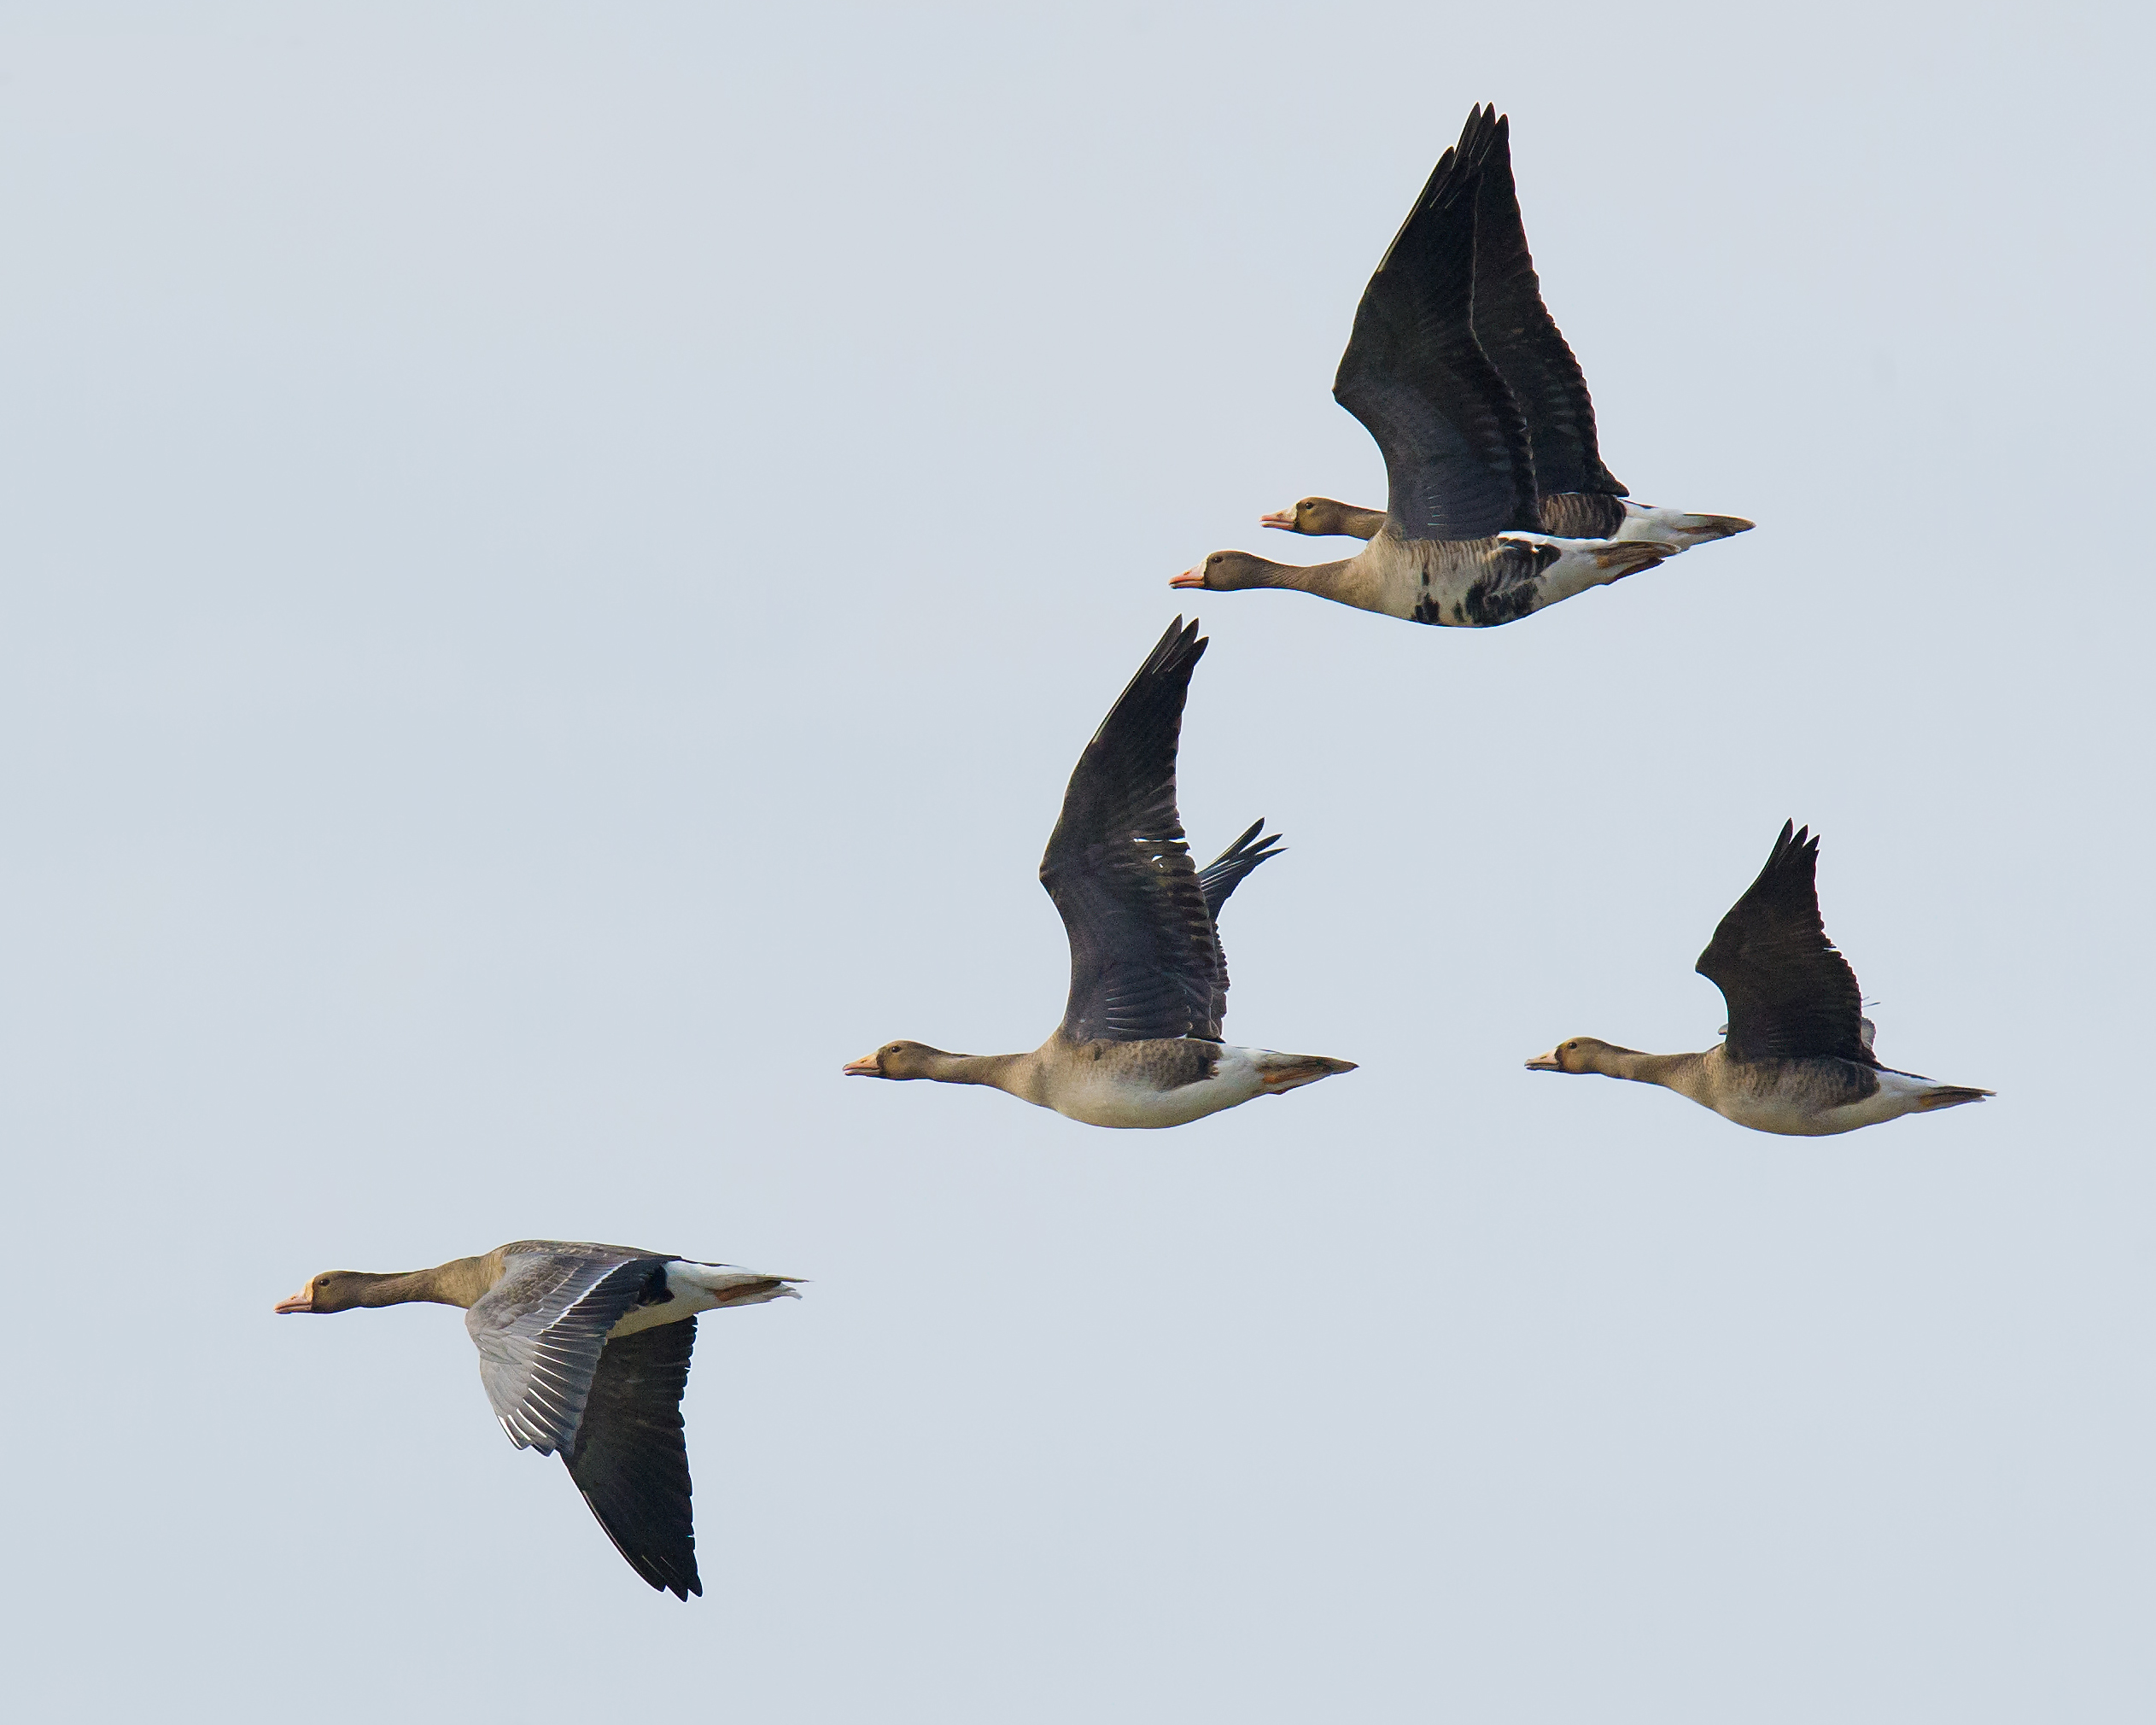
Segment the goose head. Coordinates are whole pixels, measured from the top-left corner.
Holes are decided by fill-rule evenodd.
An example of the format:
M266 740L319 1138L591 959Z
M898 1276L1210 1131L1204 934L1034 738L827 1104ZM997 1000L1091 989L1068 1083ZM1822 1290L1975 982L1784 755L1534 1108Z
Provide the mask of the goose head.
M1171 588L1225 591L1276 585L1276 576L1282 566L1247 553L1230 549L1211 553L1202 563L1170 579Z
M1260 517L1260 524L1267 528L1316 536L1331 536L1344 534L1343 519L1349 506L1329 498L1312 496L1300 499L1288 510L1272 512Z
M1567 1039L1551 1050L1525 1062L1526 1069L1575 1074L1604 1073L1605 1056L1625 1051L1593 1037Z
M866 1057L846 1063L842 1068L844 1075L872 1077L897 1080L910 1080L930 1077L936 1063L951 1058L943 1051L909 1039L887 1043Z
M323 1272L309 1279L297 1293L276 1303L273 1310L278 1313L324 1313L351 1309L360 1303L359 1296L362 1285L375 1279L359 1272L334 1271Z

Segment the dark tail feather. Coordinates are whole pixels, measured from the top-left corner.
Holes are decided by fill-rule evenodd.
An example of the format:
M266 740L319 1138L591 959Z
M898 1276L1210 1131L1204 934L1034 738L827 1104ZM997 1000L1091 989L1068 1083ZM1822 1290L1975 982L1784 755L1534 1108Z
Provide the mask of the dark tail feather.
M1209 915L1217 921L1220 909L1237 885L1261 862L1279 853L1280 834L1271 834L1253 845L1265 823L1262 817L1245 831L1225 851L1198 875Z

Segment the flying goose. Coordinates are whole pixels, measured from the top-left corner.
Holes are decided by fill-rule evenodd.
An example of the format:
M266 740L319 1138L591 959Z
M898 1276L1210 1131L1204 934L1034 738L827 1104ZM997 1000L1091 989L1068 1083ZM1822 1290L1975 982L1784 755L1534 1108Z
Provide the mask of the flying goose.
M1276 1095L1353 1068L1353 1061L1226 1045L1220 1038L1229 981L1215 924L1220 908L1240 880L1277 851L1277 835L1259 839L1261 819L1201 874L1193 867L1176 804L1176 765L1180 723L1191 675L1207 643L1177 617L1104 719L1075 768L1038 874L1065 923L1072 962L1066 1015L1045 1043L1032 1052L996 1055L954 1055L914 1041L895 1041L841 1068L849 1076L990 1085L1086 1124L1116 1128L1162 1128L1186 1124L1263 1095Z
M1760 875L1721 922L1695 968L1721 989L1728 1009L1723 1044L1704 1052L1662 1055L1641 1053L1589 1038L1574 1038L1527 1062L1529 1070L1603 1075L1663 1085L1752 1130L1797 1137L1838 1134L1898 1117L1987 1099L1991 1091L1942 1084L1882 1066L1873 1053L1873 1025L1861 1014L1861 992L1851 967L1825 934L1815 892L1818 839L1786 822Z
M1421 623L1493 627L1655 564L1680 547L1659 512L1629 506L1594 451L1592 406L1575 363L1541 304L1511 190L1506 126L1488 107L1472 111L1458 144L1445 153L1366 289L1335 383L1335 397L1371 432L1387 461L1389 507L1383 514L1318 498L1265 519L1265 524L1369 538L1369 547L1353 558L1308 567L1287 566L1242 551L1218 551L1170 585L1194 588L1289 588ZM1487 220L1491 231L1486 259L1477 228ZM1727 518L1714 536L1750 525Z
M516 1447L561 1455L577 1488L621 1554L650 1586L682 1599L702 1591L694 1554L690 1480L679 1405L686 1387L698 1312L798 1296L792 1279L612 1245L529 1239L407 1274L326 1271L273 1307L278 1313L325 1313L424 1301L460 1307L479 1354L482 1383L498 1420Z
M1499 116L1483 161L1476 195L1471 327L1480 347L1513 393L1526 421L1539 495L1539 525L1545 534L1568 538L1656 541L1668 547L1668 554L1750 529L1755 523L1739 518L1696 514L1636 503L1599 459L1592 403L1580 365L1543 302L1518 204L1509 151L1509 116ZM1375 538L1383 526L1385 513L1317 496L1260 518L1263 526L1310 535Z

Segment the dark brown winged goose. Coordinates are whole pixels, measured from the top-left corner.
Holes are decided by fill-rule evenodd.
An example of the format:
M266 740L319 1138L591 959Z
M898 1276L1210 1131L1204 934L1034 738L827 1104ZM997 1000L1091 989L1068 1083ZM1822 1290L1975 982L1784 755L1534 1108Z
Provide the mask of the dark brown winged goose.
M798 1296L792 1279L612 1245L529 1239L411 1273L324 1272L273 1308L278 1313L318 1313L428 1301L466 1308L466 1327L479 1352L483 1385L498 1420L516 1446L561 1455L575 1483L622 1555L650 1586L682 1599L702 1591L695 1559L690 1482L681 1410L699 1312Z
M1445 153L1366 289L1335 383L1335 397L1371 432L1388 465L1388 508L1382 513L1314 498L1265 523L1368 537L1368 548L1348 560L1301 568L1238 551L1218 551L1170 584L1213 589L1288 588L1418 623L1471 627L1499 625L1656 564L1679 547L1666 533L1641 531L1594 450L1592 405L1569 352L1542 307L1510 189L1506 127L1487 107L1472 111L1458 145ZM1493 157L1504 191L1484 193ZM1485 218L1493 226L1485 260L1477 233ZM1550 443L1549 472L1539 473L1542 440Z
M1482 164L1476 196L1471 325L1476 342L1511 390L1526 421L1539 495L1539 523L1545 533L1565 538L1650 541L1666 546L1668 554L1750 529L1755 523L1739 518L1697 514L1635 502L1599 456L1593 406L1580 365L1544 304L1517 200L1509 149L1509 116L1498 116ZM1375 538L1384 526L1385 512L1314 496L1260 519L1264 526L1311 535ZM1469 117L1470 131L1492 113L1486 108Z
M1722 920L1695 968L1721 990L1728 1012L1722 1044L1703 1052L1661 1055L1641 1053L1586 1037L1570 1040L1526 1063L1530 1070L1596 1074L1661 1085L1755 1131L1800 1137L1838 1134L1898 1117L1984 1100L1993 1091L1944 1084L1881 1066L1873 1052L1873 1026L1861 1013L1861 993L1851 967L1825 934L1816 896L1817 838L1785 823L1759 877Z
M1162 1128L1186 1124L1263 1095L1276 1095L1353 1068L1352 1061L1226 1045L1220 1038L1229 980L1215 924L1220 908L1240 880L1277 851L1277 835L1259 840L1261 819L1201 874L1192 864L1175 802L1179 728L1191 675L1207 643L1178 617L1112 708L1075 767L1038 874L1065 923L1072 956L1072 979L1064 1020L1040 1048L1027 1053L986 1056L951 1054L912 1041L892 1042L842 1068L850 1076L990 1085L1086 1124L1117 1128Z

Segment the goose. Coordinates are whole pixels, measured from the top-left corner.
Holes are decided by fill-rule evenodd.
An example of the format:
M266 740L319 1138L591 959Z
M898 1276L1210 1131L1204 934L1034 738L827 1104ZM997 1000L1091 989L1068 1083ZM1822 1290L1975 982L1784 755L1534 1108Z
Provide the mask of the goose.
M1949 1085L1882 1066L1873 1053L1874 1026L1861 1013L1861 996L1852 968L1825 933L1815 892L1819 839L1786 822L1757 879L1721 921L1695 968L1721 990L1728 1010L1721 1044L1703 1052L1661 1055L1642 1053L1590 1038L1572 1038L1526 1063L1528 1070L1601 1075L1662 1085L1751 1130L1791 1136L1832 1136L1896 1118L1988 1099L1992 1091Z
M1580 366L1545 305L1524 230L1510 158L1508 116L1498 116L1482 165L1476 193L1471 321L1475 339L1513 393L1526 422L1537 485L1540 529L1563 538L1654 541L1668 547L1668 555L1750 529L1756 523L1740 518L1699 514L1635 502L1599 458L1593 406ZM1261 516L1265 527L1305 534L1374 539L1384 526L1384 512L1310 496L1288 510Z
M1386 459L1389 502L1384 513L1312 498L1305 530L1347 532L1370 541L1355 558L1307 567L1289 566L1242 551L1218 551L1171 581L1171 587L1218 590L1288 588L1419 623L1495 627L1657 564L1678 547L1647 532L1609 535L1633 521L1621 498L1560 488L1617 486L1593 454L1591 403L1561 337L1542 312L1548 339L1525 316L1540 302L1522 233L1512 268L1499 212L1492 212L1492 307L1502 301L1497 285L1524 272L1499 328L1518 326L1513 340L1488 353L1481 335L1478 228L1486 168L1509 134L1489 107L1472 110L1458 144L1446 151L1365 289L1335 383L1335 397L1369 430ZM1546 423L1551 453L1546 510L1529 431ZM1576 388L1576 401L1528 364L1554 372L1559 352ZM1265 520L1294 528L1306 520L1301 506ZM1509 382L1499 354L1510 353L1520 381Z
M1156 1129L1184 1125L1261 1096L1277 1095L1355 1068L1348 1061L1229 1045L1221 1039L1228 979L1215 921L1235 886L1278 851L1278 835L1259 838L1265 822L1256 822L1202 873L1194 868L1175 802L1179 726L1192 673L1208 643L1178 616L1111 709L1076 764L1038 873L1066 927L1072 966L1066 1015L1046 1042L1031 1052L984 1056L949 1053L914 1041L894 1041L841 1067L846 1076L987 1085L1096 1127Z
M608 1244L528 1239L409 1273L325 1271L272 1308L278 1313L324 1313L418 1302L459 1306L479 1354L482 1380L497 1419L516 1447L561 1456L574 1482L621 1554L647 1584L683 1599L702 1591L694 1552L690 1482L681 1412L698 1312L799 1296L792 1278Z

